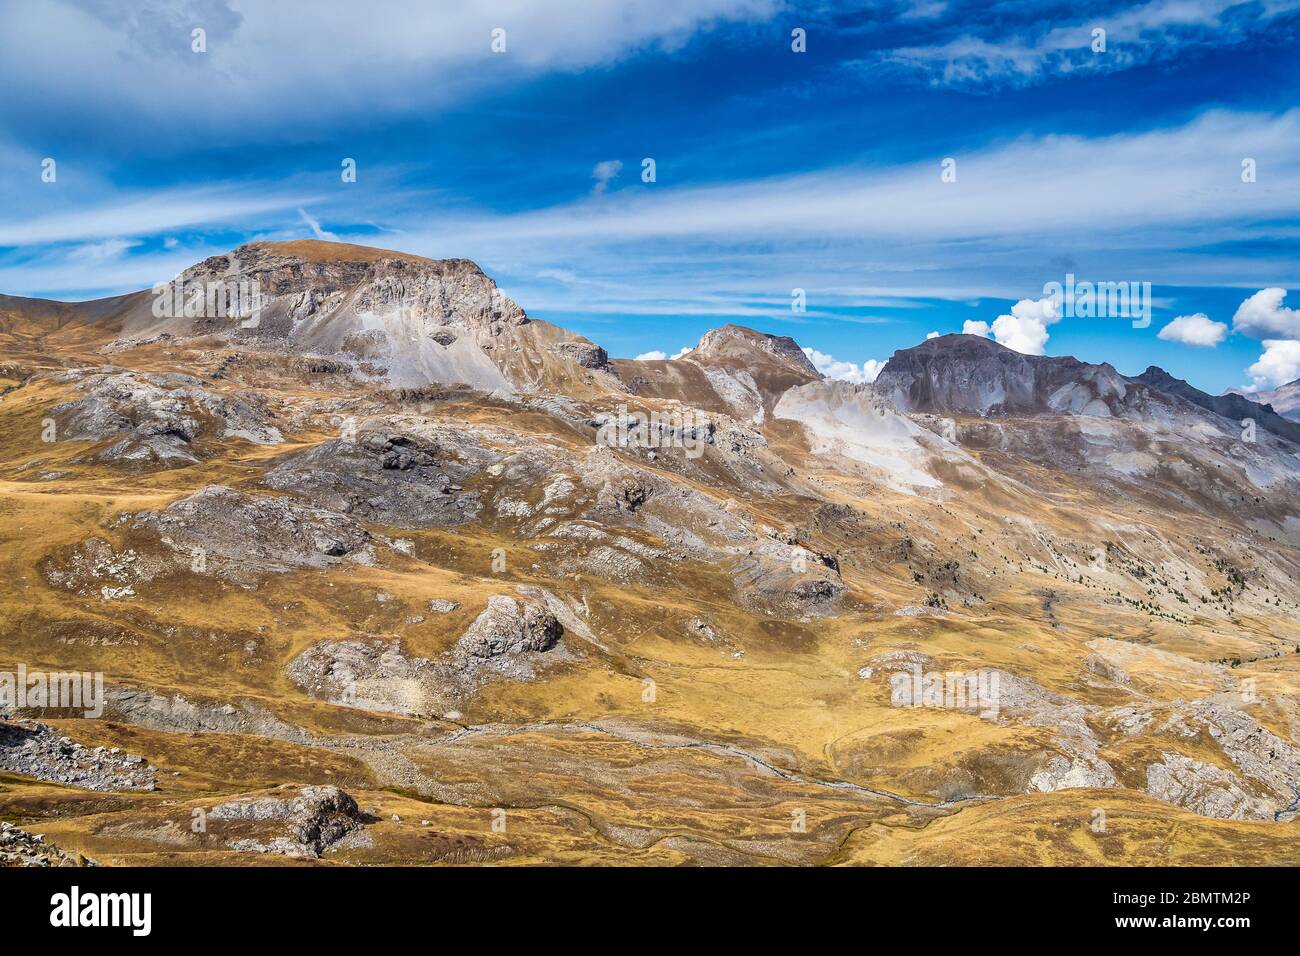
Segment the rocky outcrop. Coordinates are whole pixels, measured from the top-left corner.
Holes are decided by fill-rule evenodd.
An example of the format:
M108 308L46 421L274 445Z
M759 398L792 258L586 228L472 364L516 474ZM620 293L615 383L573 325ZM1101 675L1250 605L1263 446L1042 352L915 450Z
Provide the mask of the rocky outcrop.
M581 341L567 341L555 346L554 350L559 353L570 357L581 367L591 369L606 369L609 364L609 357L605 349L592 343Z
M289 666L288 675L293 682L313 697L339 705L374 711L396 713L409 716L422 716L438 712L437 704L442 701L445 677L431 660L407 656L398 645L381 640L353 641L325 641L312 645L297 656Z
M93 791L155 790L156 769L139 756L124 753L119 748L85 747L43 723L23 720L12 723L0 723L0 769L51 782Z
M764 539L747 548L728 569L741 601L747 605L771 613L776 612L801 618L826 615L835 611L846 589L841 579L837 561L834 556L800 546Z
M252 852L277 853L292 857L318 858L330 847L349 834L362 828L364 819L354 799L340 788L332 786L304 787L293 797L246 797L218 805L206 811L209 832L220 832L221 825L244 824L256 834L228 839L228 845L233 849Z
M492 596L486 607L456 643L456 653L466 662L485 661L523 653L547 651L555 647L563 633L562 625L550 610L537 603L519 601L507 596Z
M488 604L449 650L438 661L407 655L398 644L381 640L321 641L309 647L292 660L287 672L291 680L311 696L342 706L413 716L435 716L458 708L483 684L495 679L532 680L541 664L568 658L559 644L566 629L551 606L549 595L539 589L518 599L503 595L490 596Z
M354 437L331 440L284 458L268 471L264 483L277 490L290 491L307 498L321 508L396 527L417 528L460 525L477 517L483 507L478 492L465 491L461 483L501 458L482 446L473 434L450 427L382 420L364 425Z
M1183 807L1204 816L1226 819L1264 819L1272 816L1272 807L1243 791L1234 775L1222 769L1179 754L1162 753L1162 762L1148 766L1145 792L1157 799Z
M306 505L288 497L248 495L226 486L211 485L156 512L138 514L132 527L156 533L163 543L180 554L190 556L191 567L200 557L203 569L240 581L259 571L282 572L297 568L325 568L346 560L366 564L375 560L371 535L348 516Z
M115 439L111 445L97 452L96 459L107 462L150 463L172 466L194 463L201 457L193 442L204 432L204 419L216 424L211 437L236 437L258 444L277 444L284 440L265 407L254 400L218 394L203 387L198 379L181 374L161 375L109 369L84 375L74 387L84 395L53 408L59 440L94 440Z
M95 864L79 856L73 857L54 845L46 842L44 836L32 834L7 822L0 822L0 867L75 867Z

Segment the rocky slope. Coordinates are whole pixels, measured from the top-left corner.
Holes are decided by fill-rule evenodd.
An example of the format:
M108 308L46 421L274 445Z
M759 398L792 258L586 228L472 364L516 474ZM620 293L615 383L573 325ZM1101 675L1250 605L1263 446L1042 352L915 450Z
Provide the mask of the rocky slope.
M1230 390L1224 395L1240 394L1254 402L1271 407L1279 415L1293 421L1300 421L1300 379L1282 385L1275 389L1247 393Z
M0 300L3 369L0 538L0 669L103 671L109 707L98 721L43 706L0 716L0 813L18 825L5 861L132 863L685 863L964 862L974 840L1005 862L1298 862L1293 834L1300 759L1300 447L1266 415L1253 442L1244 439L1236 400L1223 403L1153 370L1133 379L1074 359L1022 356L981 338L945 335L894 355L873 387L822 379L792 340L730 325L678 360L609 362L597 345L529 318L472 264L320 243L249 245L186 270L187 281L255 279L270 295L257 324L154 315L147 293L84 305Z
M471 261L458 259L436 261L394 252L316 241L248 244L188 268L160 293L140 302L118 320L118 347L169 337L176 340L210 335L236 346L333 359L358 373L400 387L434 382L464 383L484 391L576 390L603 373L608 359L602 349L549 323L532 320ZM214 289L229 290L233 298L243 290L257 290L256 314L216 315L207 303L198 316L188 314L192 297Z
M1234 393L1212 396L1179 379L1175 378L1160 368L1152 366L1133 380L1154 386L1166 394L1183 398L1222 417L1239 423L1246 420L1254 421L1258 427L1286 438L1293 442L1300 442L1300 427L1268 404L1268 399L1263 396L1248 397Z

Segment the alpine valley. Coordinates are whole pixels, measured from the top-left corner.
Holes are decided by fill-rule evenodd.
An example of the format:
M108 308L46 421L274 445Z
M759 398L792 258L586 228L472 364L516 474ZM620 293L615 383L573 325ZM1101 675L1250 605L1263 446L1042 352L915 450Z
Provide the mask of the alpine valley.
M319 241L250 244L192 266L177 283L261 290L255 320L161 308L154 290L80 304L0 296L0 671L26 676L0 706L0 863L115 865L384 864L1297 864L1300 846L1300 430L1292 382L1264 405L1242 395L1211 396L1153 366L1136 378L1070 358L1024 355L975 335L942 335L895 353L871 385L824 379L794 340L727 324L677 360L611 360L600 345L529 315L474 264ZM102 676L102 717L85 718L26 686L33 673Z

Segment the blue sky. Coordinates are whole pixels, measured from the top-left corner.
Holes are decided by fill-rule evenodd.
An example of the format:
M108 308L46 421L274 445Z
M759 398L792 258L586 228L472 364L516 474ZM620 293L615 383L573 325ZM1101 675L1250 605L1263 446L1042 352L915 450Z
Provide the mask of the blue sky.
M438 3L58 0L0 3L0 291L73 300L144 288L205 257L251 239L325 237L477 261L531 314L568 326L623 356L683 348L728 320L795 337L856 376L933 332L984 330L1009 344L1113 364L1128 374L1155 363L1209 391L1300 378L1300 1L1156 0L1091 4L989 2L786 3L779 0L603 0L599 3L446 0ZM1153 283L1153 322L1140 330L1124 318L1047 318L1030 303L1068 272L1091 281ZM342 182L340 162L356 159L357 182ZM805 289L807 312L791 312L792 289ZM506 51L491 52L492 30L505 29ZM643 159L655 159L656 182L641 181ZM792 51L792 30L806 31L806 53ZM43 159L55 159L57 180L42 182ZM1242 160L1255 160L1255 182L1242 182ZM206 52L193 52L193 29L205 30ZM944 159L955 160L955 182L941 177Z

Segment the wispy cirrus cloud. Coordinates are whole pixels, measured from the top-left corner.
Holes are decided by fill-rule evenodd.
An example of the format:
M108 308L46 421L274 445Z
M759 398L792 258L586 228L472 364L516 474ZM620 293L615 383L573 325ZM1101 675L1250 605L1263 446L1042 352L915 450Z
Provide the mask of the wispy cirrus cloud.
M307 212L303 208L299 207L298 212L301 219L308 227L316 239L328 241L338 241L338 236L334 233L323 229L319 220L313 217Z
M244 227L268 214L294 209L321 196L289 191L273 184L224 184L219 186L114 192L75 203L61 202L48 213L39 211L44 204L37 197L0 215L0 247L35 245L142 236L185 227L237 223ZM57 187L51 186L48 194L54 207Z
M879 52L862 65L894 67L898 72L914 74L932 85L974 89L1029 85L1060 76L1090 72L1112 72L1182 55L1192 49L1223 47L1243 43L1274 30L1280 20L1292 20L1300 7L1296 0L1271 0L1261 3L1243 3L1239 0L1149 0L1143 3L1094 8L1085 16L1037 18L1023 9L1020 16L998 16L971 30L969 23L979 24L980 10L954 20L963 26L959 34L922 45L900 47Z

